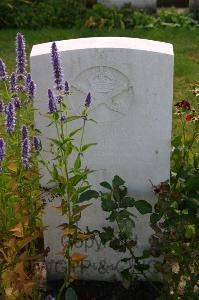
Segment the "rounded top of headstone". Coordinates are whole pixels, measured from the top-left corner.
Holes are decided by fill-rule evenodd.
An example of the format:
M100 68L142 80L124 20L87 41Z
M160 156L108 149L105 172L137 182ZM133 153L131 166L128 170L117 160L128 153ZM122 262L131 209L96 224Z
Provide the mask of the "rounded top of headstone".
M128 49L160 53L169 55L173 55L173 48L172 44L161 42L150 40L134 38L120 37L94 37L92 38L83 38L57 41L57 46L60 52L67 51L71 51L89 49L95 49L99 48L104 49ZM47 43L39 44L33 46L31 53L31 57L50 53L51 46L51 42Z

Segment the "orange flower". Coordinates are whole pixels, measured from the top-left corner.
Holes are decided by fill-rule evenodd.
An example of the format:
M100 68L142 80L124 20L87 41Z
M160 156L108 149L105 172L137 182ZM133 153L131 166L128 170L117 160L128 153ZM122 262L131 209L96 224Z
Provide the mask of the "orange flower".
M193 116L189 114L188 115L187 114L185 118L187 122L191 121L193 118Z

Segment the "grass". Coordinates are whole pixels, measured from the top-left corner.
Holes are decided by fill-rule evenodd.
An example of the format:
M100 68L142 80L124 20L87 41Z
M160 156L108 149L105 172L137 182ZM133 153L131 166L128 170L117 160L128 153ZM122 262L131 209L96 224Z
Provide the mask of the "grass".
M199 28L192 29L176 28L157 29L149 30L144 29L128 30L108 30L76 29L66 30L62 29L49 28L35 31L26 30L22 30L26 38L28 56L34 43L36 44L50 41L93 36L122 36L142 38L167 42L172 43L174 47L175 57L174 93L174 101L190 98L191 83L199 82ZM15 68L15 50L14 41L17 30L0 30L0 55L6 63L10 71Z

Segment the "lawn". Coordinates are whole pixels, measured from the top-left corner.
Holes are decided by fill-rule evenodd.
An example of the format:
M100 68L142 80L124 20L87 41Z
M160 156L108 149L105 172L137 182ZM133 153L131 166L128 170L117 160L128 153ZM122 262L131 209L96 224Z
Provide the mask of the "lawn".
M50 28L36 31L23 30L27 43L27 50L29 54L33 44L35 44L57 40L85 37L98 36L122 36L142 38L167 42L174 44L175 60L174 96L174 101L180 100L186 98L190 98L191 83L199 81L199 29L186 29L182 28L178 29L174 28L146 30L147 29L125 30L111 30L73 29L69 30ZM14 69L15 59L15 52L14 41L17 30L0 30L0 55L5 61L9 70Z

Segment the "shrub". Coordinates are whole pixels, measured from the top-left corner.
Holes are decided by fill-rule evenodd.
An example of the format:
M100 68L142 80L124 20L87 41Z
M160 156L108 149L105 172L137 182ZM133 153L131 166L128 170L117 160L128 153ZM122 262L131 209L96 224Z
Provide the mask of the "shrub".
M158 15L153 15L141 10L136 10L130 5L125 5L121 8L113 7L108 7L98 3L94 0L48 0L44 1L38 0L25 0L9 1L8 0L1 4L0 17L0 28L27 28L35 29L48 26L66 28L85 26L89 28L129 29L133 29L135 27L149 28L170 26L175 27L185 27L196 26L198 23L193 18L191 14L179 12L173 8L174 9L162 9Z
M31 295L35 299L40 299L39 286L39 279L36 266L44 257L43 249L39 248L38 240L42 239L43 229L41 221L41 217L43 206L40 201L39 176L37 166L37 155L41 147L39 139L32 123L33 115L33 109L32 104L35 94L36 87L29 74L26 70L25 42L23 36L18 33L16 40L16 71L9 76L6 71L6 64L0 59L0 117L1 127L0 150L0 247L0 292L4 300L17 299L28 299Z
M30 3L22 3L17 1L13 9L7 9L0 11L0 28L6 27L23 28L30 28L34 29L39 28L46 26L65 27L69 28L76 25L80 19L84 17L86 9L85 0L56 0L58 1L50 0L45 1L37 0Z
M170 182L161 183L158 187L153 187L158 200L155 206L155 211L151 216L151 223L155 233L151 239L151 254L156 257L163 256L163 261L156 263L156 269L162 273L165 284L167 288L167 295L168 299L198 299L199 283L199 211L199 160L198 145L199 123L199 113L197 100L199 95L199 90L196 86L194 93L196 97L194 106L193 108L187 100L183 100L175 104L175 115L178 121L179 129L181 126L181 135L175 136L172 142L171 173Z

